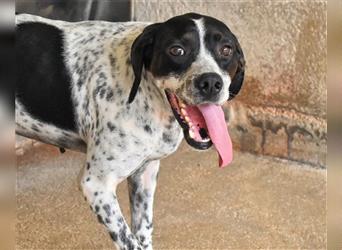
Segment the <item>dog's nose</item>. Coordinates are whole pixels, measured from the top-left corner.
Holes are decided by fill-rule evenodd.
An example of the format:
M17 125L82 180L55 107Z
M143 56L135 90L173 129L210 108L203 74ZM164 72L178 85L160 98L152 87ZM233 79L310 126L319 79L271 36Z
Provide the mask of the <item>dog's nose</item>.
M196 78L195 81L195 86L203 97L208 98L216 97L219 92L221 91L223 84L222 79L218 74L214 73L205 73Z

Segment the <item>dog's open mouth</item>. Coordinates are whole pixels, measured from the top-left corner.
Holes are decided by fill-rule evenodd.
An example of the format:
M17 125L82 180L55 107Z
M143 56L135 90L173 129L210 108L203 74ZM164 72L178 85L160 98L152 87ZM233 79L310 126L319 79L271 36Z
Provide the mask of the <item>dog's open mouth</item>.
M188 144L197 149L202 150L208 149L214 144L215 147L219 155L219 165L222 167L228 164L232 161L232 145L225 120L223 111L220 105L212 104L188 105L169 90L166 90L166 95L170 104L175 117L182 128L184 133L184 136Z
M185 138L188 144L197 149L202 150L208 149L212 146L212 142L208 134L208 130L203 117L196 106L187 105L182 101L173 93L167 90L166 93L167 96L174 114L176 118L183 130Z

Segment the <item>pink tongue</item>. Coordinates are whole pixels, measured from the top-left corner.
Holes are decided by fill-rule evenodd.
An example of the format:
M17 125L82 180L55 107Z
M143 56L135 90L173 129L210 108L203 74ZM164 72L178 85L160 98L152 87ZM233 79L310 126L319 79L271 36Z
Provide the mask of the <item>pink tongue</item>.
M219 156L219 167L223 167L229 164L232 160L232 143L230 138L225 120L224 113L221 107L217 105L211 104L207 104L203 105L199 105L198 107L202 114L206 122L206 123L210 137L218 152Z

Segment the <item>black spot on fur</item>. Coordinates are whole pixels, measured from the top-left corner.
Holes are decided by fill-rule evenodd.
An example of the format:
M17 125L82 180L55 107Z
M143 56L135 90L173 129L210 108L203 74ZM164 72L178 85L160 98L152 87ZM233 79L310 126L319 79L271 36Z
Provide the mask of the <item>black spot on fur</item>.
M127 135L122 131L120 131L119 135L122 139L123 138Z
M122 217L121 216L118 220L118 223L123 224L124 221Z
M119 232L119 237L121 241L124 244L122 245L127 245L127 249L130 250L134 250L134 246L132 242L126 234L127 234L126 227L123 227Z
M134 231L140 231L141 229L142 224L142 220L140 220L138 224L137 226L136 224Z
M90 168L90 163L87 163L87 165L86 169L89 170Z
M100 94L100 98L103 99L106 92L106 90L105 89L101 89Z
M110 206L109 204L104 204L106 205L103 205L102 209L103 207L103 209L106 213L108 217L111 215L111 211Z
M117 128L116 127L113 123L109 122L107 122L107 127L108 127L110 131L113 131Z
M139 238L141 243L145 243L144 242L146 238L142 235L140 235Z
M123 90L121 88L117 88L117 91L116 89L118 96L122 96L123 92Z
M138 203L142 203L143 199L141 194L139 192L137 195L137 199Z
M150 126L149 125L145 125L144 128L144 129L147 133L152 134L152 130Z
M40 129L34 124L31 126L32 130L33 130L37 132L40 132Z
M107 101L111 101L113 97L113 91L112 90L108 90L107 93L106 99Z
M99 75L99 79L102 79L107 80L107 77L104 72L100 72Z
M138 188L138 187L137 183L133 181L134 182L130 182L130 189L132 190L130 190L132 194L133 197L137 192Z
M144 100L144 108L145 112L148 112L149 110L149 106L147 100Z
M172 143L172 139L170 135L171 134L163 133L162 135L163 141L169 144Z
M143 216L143 218L146 222L147 224L149 221L149 219L146 213L144 213Z
M77 85L79 89L83 84L83 82L80 78L77 82Z
M98 205L95 205L95 212L98 213L100 208Z

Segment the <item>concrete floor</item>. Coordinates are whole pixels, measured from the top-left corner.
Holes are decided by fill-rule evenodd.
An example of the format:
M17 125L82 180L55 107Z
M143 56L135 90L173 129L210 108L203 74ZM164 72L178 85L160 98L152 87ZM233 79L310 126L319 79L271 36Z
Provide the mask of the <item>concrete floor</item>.
M235 152L234 163L221 171L217 166L217 157L215 152L194 152L188 146L183 144L176 154L162 161L155 204L155 214L154 249L234 249L279 248L326 249L326 171L316 170L300 164L266 157L258 157L244 153ZM109 237L102 225L99 224L78 190L77 177L85 155L69 151L61 155L56 147L41 145L29 150L17 158L18 171L17 194L17 249L114 249ZM123 212L128 219L129 210L126 183L122 183L119 188L118 192Z

